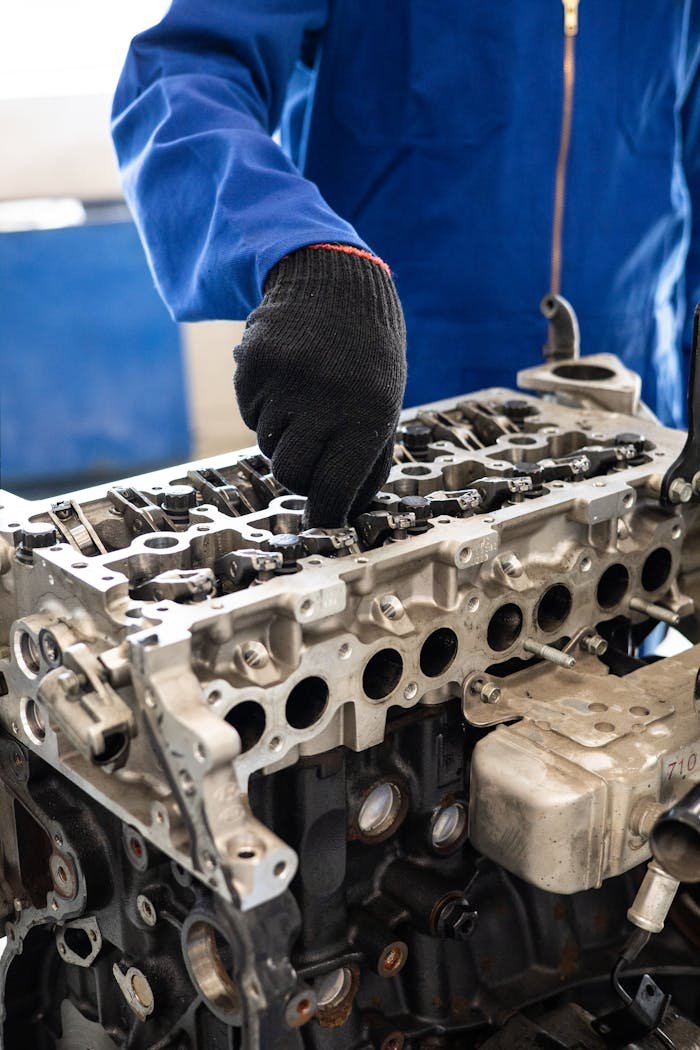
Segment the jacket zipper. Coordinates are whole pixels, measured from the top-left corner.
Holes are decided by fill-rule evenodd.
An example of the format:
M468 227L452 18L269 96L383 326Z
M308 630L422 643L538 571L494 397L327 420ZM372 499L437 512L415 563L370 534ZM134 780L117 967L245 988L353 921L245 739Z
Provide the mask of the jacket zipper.
M559 149L556 170L552 232L550 293L557 296L561 290L563 225L566 195L566 184L572 125L576 68L576 38L579 28L579 0L562 0L564 11L563 103Z

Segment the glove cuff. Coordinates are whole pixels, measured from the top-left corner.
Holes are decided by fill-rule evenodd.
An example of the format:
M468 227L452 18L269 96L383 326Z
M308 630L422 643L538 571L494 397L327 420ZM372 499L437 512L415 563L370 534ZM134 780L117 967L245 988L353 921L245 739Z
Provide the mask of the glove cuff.
M381 267L385 270L387 274L391 274L388 264L379 257L368 251L356 247L352 245L348 245L337 243L320 243L308 246L312 250L323 250L334 251L356 256L368 260Z
M364 340L362 334L363 322L368 325L366 335L370 342L375 340L377 331L389 331L405 347L405 323L398 295L388 266L377 256L352 246L329 244L319 244L301 248L285 257L270 271L265 287L265 297L275 301L287 300L291 313L307 316L314 303L328 315L329 310L347 322L357 323L353 344L357 350Z

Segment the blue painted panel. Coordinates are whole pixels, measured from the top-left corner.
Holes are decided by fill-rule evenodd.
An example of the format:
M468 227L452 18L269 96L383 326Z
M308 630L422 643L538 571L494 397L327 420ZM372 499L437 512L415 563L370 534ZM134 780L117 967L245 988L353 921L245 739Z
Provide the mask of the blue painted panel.
M191 455L179 331L156 294L135 229L128 220L52 230L0 234L0 483L7 488L48 477L111 476L115 478L146 467L186 460Z

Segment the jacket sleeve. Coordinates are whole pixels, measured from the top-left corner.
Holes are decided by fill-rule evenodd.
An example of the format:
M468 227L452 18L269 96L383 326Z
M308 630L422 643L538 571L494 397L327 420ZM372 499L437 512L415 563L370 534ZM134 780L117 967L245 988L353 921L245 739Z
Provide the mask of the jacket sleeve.
M695 48L689 48L688 75L688 89L681 113L683 142L683 166L690 207L689 241L685 269L685 284L686 314L683 341L686 375L692 339L693 320L695 307L700 301L700 13L695 13Z
M112 129L126 196L135 217L159 291L176 320L242 319L260 302L267 273L286 253L312 243L336 241L367 247L352 227L333 212L314 184L304 178L270 136L278 125L287 86L306 32L322 30L326 17L326 0L174 0L163 21L133 39L114 99Z

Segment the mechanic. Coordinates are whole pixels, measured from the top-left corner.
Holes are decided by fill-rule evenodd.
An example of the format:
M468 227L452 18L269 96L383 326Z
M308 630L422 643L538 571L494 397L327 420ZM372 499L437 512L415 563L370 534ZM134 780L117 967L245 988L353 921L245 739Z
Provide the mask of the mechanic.
M365 504L386 478L405 381L405 332L409 347L406 403L413 404L495 384L511 386L515 371L538 360L544 333L538 305L545 292L564 293L578 312L585 351L616 353L643 377L645 398L667 423L682 419L682 352L686 303L700 297L700 201L700 105L696 72L700 53L700 2L690 0L543 0L174 0L164 20L133 40L114 102L113 132L126 190L161 294L177 320L234 319L250 314L237 356L236 389L242 414L283 485L307 496L310 525L337 526Z

